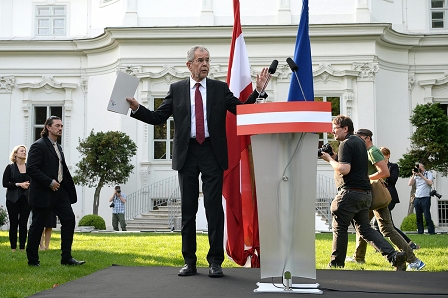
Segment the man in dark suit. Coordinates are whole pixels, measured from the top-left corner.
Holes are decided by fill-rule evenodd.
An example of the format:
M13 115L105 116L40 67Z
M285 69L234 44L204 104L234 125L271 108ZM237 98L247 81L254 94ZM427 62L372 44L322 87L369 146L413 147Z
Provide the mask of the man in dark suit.
M28 157L27 172L31 179L29 199L29 203L32 208L32 223L29 230L28 241L26 249L29 266L39 266L40 264L38 253L38 249L43 229L46 222L52 211L59 217L61 224L61 264L66 265L81 265L85 263L84 261L78 261L72 257L71 253L75 224L75 217L71 205L77 201L76 189L71 175L67 167L62 149L57 142L57 138L61 136L63 126L61 118L56 116L52 116L45 121L44 127L41 133L41 138L34 142L30 148Z
M223 243L224 223L224 215L222 205L222 195L223 173L228 167L227 140L226 135L226 119L227 111L236 114L236 106L243 103L229 90L228 85L224 82L207 78L210 67L210 58L208 50L201 46L194 46L188 51L186 64L191 73L191 78L171 84L169 91L162 104L154 112L140 105L134 98L128 98L132 110L131 117L153 125L165 123L169 117L173 116L175 127L173 143L172 168L178 171L179 182L182 200L181 206L182 214L182 252L185 264L178 274L180 276L188 276L197 273L196 264L196 215L198 208L199 186L199 174L201 174L205 208L208 225L208 233L210 248L207 255L210 277L219 277L223 276L221 265L224 260L224 247ZM257 97L268 97L259 93L268 76L267 68L264 68L257 77L255 90L244 103L254 103Z

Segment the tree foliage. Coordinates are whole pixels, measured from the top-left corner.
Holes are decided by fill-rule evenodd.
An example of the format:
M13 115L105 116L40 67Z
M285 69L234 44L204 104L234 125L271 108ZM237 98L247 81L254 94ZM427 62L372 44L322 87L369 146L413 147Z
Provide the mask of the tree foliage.
M98 214L99 198L101 189L105 185L122 184L126 182L134 167L130 162L132 157L136 154L137 146L125 133L117 131L101 132L96 133L92 130L89 136L84 140L79 139L79 145L76 149L81 153L82 159L76 165L74 179L75 183L84 186L95 187L93 207L93 214Z
M444 176L448 176L448 117L445 112L441 109L439 103L430 103L422 105L417 105L410 119L411 124L417 128L411 138L411 149L400 158L398 162L400 169L400 177L405 178L412 175L412 170L415 166L415 162L421 162L428 169L434 170L440 173Z

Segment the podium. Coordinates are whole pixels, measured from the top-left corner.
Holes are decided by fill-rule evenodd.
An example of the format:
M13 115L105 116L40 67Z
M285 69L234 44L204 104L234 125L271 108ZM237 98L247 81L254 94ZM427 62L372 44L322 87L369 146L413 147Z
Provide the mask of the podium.
M317 132L331 132L331 103L323 102L276 102L237 106L237 135L251 135L258 208L260 243L260 264L261 278L274 277L282 277L282 284L257 283L258 287L254 292L311 293L322 294L318 284L292 284L292 276L316 279L315 254L315 212L318 140Z

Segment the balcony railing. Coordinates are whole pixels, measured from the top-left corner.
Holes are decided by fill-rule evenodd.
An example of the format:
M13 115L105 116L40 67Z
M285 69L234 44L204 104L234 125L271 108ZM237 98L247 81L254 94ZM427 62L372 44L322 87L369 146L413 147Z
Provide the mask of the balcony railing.
M154 209L158 207L167 205L168 201L179 188L178 183L177 174L176 176L170 177L143 188L135 192L128 195L126 205L125 216L126 220L132 219L144 213Z

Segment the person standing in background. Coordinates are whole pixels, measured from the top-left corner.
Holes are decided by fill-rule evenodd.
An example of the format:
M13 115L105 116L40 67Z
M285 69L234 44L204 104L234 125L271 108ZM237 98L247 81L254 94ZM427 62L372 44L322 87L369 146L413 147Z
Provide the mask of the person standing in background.
M114 193L109 200L109 202L112 202L110 206L112 209L112 225L115 231L119 231L118 224L119 223L122 230L122 231L126 231L125 210L126 197L124 193L121 192L121 189L119 185L116 185Z
M43 230L40 245L40 250L49 250L49 247L53 228L57 228L57 220L56 215L52 211L51 214L47 220Z
M41 138L34 142L30 148L28 159L28 173L31 179L29 202L33 212L32 223L29 230L28 241L26 249L29 266L40 266L39 256L38 251L43 229L46 222L52 211L57 215L61 223L61 265L82 265L86 261L78 261L72 257L71 252L75 226L75 216L71 204L77 203L77 196L75 186L71 175L66 164L64 154L57 140L62 134L62 130L63 126L61 118L56 116L52 116L45 120L43 131L41 133Z
M408 185L411 186L415 184L416 188L414 202L414 204L417 222L418 234L424 234L423 214L425 218L428 230L428 234L435 234L435 227L431 215L430 211L431 203L431 198L430 194L434 178L431 172L426 170L422 163L416 163L415 167L413 170L413 174L410 178Z
M27 148L23 145L15 146L10 155L10 159L11 163L6 166L3 176L3 187L7 188L6 193L6 204L10 224L9 235L10 245L12 252L16 251L17 245L17 231L19 231L19 248L22 252L25 248L27 233L27 225L29 216L31 209L28 203L28 190L30 183L30 179L26 171Z

